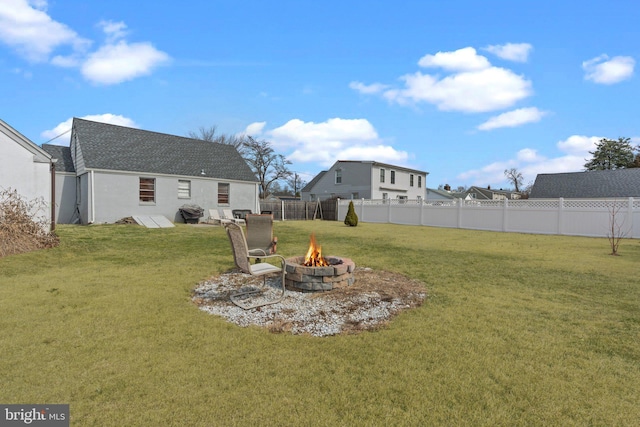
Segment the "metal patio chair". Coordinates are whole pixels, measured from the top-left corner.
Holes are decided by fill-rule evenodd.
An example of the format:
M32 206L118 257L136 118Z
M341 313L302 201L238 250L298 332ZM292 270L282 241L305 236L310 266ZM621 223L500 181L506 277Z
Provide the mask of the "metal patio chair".
M270 255L265 255L261 254L258 256L250 254L242 227L235 223L226 223L224 225L231 244L235 265L244 273L254 276L263 276L263 289L257 289L241 290L230 295L230 299L236 305L244 309L250 309L279 302L283 299L285 292L285 260L283 256L274 254ZM266 276L275 273L281 275L281 291L279 291L276 298L268 300L253 299L249 298L252 295L264 294L266 290ZM266 262L268 259L277 259L280 263L280 267ZM261 258L262 262L251 264L251 259Z
M273 215L263 214L248 214L245 216L246 226L246 238L249 251L252 255L268 255L275 254L277 250L277 246L278 238L273 236Z

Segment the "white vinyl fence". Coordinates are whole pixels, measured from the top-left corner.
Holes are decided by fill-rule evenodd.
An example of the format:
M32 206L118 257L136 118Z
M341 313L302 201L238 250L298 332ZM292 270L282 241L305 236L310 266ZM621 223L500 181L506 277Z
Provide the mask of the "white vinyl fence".
M631 238L640 238L640 198L616 199L561 199L500 200L480 201L456 199L451 201L407 200L353 200L355 211L360 221L365 222L403 224L509 232L570 235L598 237L609 237L612 233L612 225L614 230L613 235ZM350 200L338 200L338 220L344 220Z

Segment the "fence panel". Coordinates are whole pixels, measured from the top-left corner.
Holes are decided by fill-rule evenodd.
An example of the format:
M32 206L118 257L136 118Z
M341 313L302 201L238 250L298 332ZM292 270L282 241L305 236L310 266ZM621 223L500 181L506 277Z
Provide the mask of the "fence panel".
M261 212L269 212L273 214L275 220L311 220L315 219L336 220L337 200L326 200L321 202L320 205L315 201L283 200L285 201L260 200L260 206Z
M451 201L406 201L402 202L385 200L353 200L355 210L361 222L390 223L499 231L545 234L556 234L599 237L607 237L611 232L613 221L617 233L630 238L640 238L640 198L606 200L602 199L587 200L583 199L549 199L470 201L457 200ZM338 219L345 217L350 200L339 200L337 208Z

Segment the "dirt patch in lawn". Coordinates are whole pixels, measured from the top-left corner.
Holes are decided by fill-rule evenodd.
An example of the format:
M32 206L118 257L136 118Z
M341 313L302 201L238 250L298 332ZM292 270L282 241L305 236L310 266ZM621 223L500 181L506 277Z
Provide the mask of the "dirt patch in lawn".
M350 334L377 329L385 325L401 312L421 305L427 296L426 288L423 283L400 274L391 272L358 267L354 272L355 280L353 286L324 292L308 292L287 291L283 301L250 310L245 310L233 304L228 297L242 287L262 287L262 278L254 277L234 271L210 278L200 283L193 292L192 300L203 311L224 317L228 321L244 327L257 325L275 333L308 334L315 336L327 336L341 334ZM261 297L268 298L276 296L280 285L279 278L267 280L267 285Z

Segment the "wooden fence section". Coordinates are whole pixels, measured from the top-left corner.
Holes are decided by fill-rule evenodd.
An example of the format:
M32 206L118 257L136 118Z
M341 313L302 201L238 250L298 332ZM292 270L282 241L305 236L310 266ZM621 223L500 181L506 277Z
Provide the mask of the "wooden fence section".
M494 231L603 237L608 237L614 228L616 234L630 238L640 238L640 198L616 199L562 199L498 200L483 201L467 200L436 201L416 200L353 200L356 213L362 222L373 222L471 229ZM338 204L338 218L345 218L350 200L340 200Z
M268 201L260 200L260 206L261 212L271 212L274 216L274 220L311 220L316 219L333 220L337 220L337 200L324 200L319 203L315 201Z

